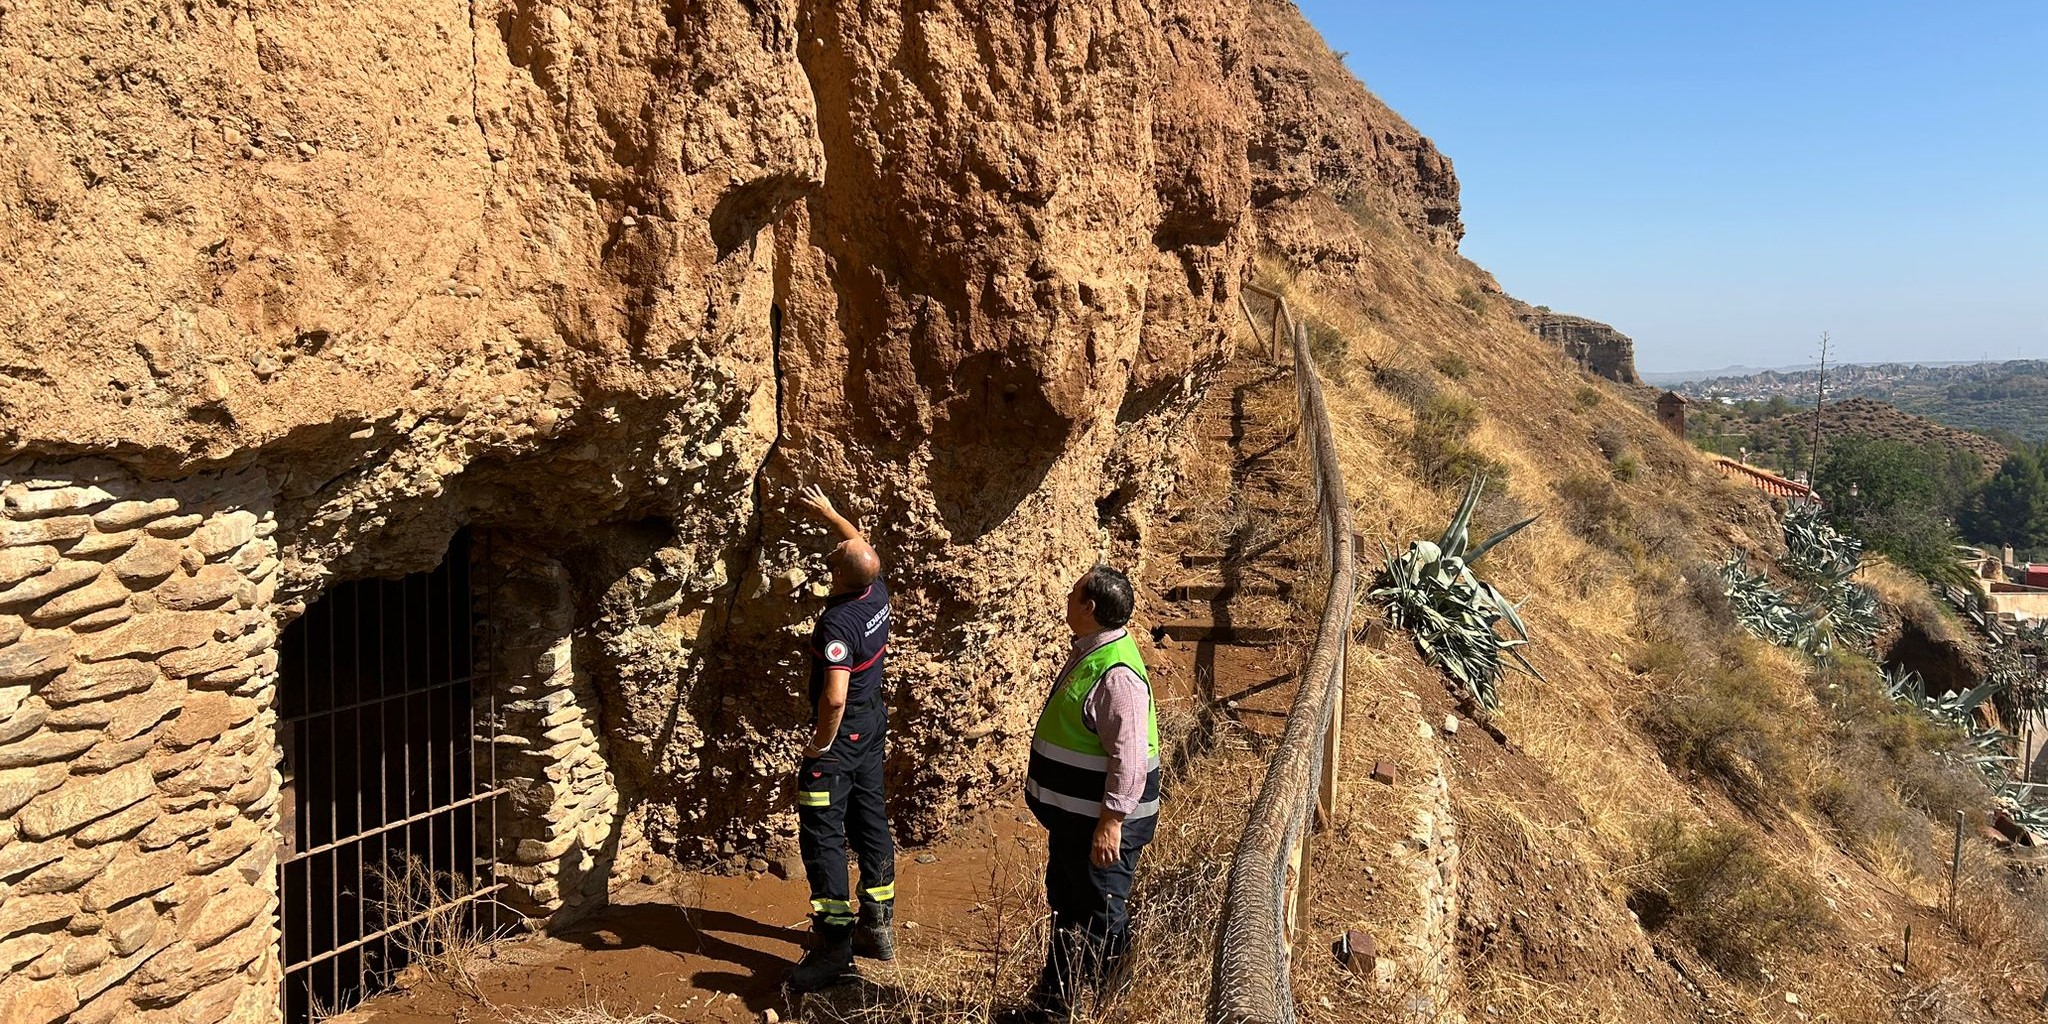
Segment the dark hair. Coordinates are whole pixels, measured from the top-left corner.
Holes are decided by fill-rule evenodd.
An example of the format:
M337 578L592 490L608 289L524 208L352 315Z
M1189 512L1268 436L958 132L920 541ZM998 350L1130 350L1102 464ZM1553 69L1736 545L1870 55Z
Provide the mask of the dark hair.
M1132 585L1124 573L1106 565L1096 565L1085 574L1080 583L1081 596L1092 604L1094 617L1098 623L1106 628L1122 627L1130 620L1134 604Z

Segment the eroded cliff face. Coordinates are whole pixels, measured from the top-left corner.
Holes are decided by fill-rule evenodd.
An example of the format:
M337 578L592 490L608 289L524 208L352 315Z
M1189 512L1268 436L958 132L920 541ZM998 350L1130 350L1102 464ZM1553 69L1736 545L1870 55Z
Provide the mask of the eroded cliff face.
M1518 319L1533 332L1560 348L1566 356L1590 373L1623 384L1639 386L1642 382L1635 369L1632 339L1607 324L1586 318L1559 313L1517 302L1513 307Z
M1126 557L1172 472L1173 430L1221 349L1254 236L1250 213L1340 191L1449 250L1460 232L1449 163L1338 68L1290 4L1269 3L935 4L909 8L826 2L478 3L268 4L130 10L57 2L0 13L0 59L13 83L0 100L0 320L0 436L7 478L98 483L125 499L203 491L274 521L278 563L263 604L281 627L337 580L426 570L465 524L552 552L573 591L579 660L595 683L606 756L634 821L657 846L690 855L767 847L794 831L782 792L803 717L801 639L823 593L819 535L788 509L798 482L818 482L865 520L900 596L892 663L903 824L925 835L1011 770L1058 646L1060 594L1094 559Z
M308 749L365 726L364 680L419 655L468 687L469 728L445 718L439 793L450 800L465 742L505 792L489 802L496 900L540 924L586 911L644 854L743 859L794 838L788 780L806 721L803 638L826 593L822 534L789 507L799 484L818 483L869 527L898 598L890 667L898 832L922 839L1017 779L1030 722L1063 650L1063 590L1094 560L1130 562L1173 476L1181 423L1218 364L1252 250L1281 218L1345 199L1448 254L1457 240L1455 179L1428 143L1362 93L1287 3L1199 0L871 5L842 0L331 2L114 8L56 0L0 15L0 525L0 902L0 1010L8 1020L266 1019L321 994L302 965L322 944L278 897L316 888L313 864L339 878L339 812L299 797L362 782L297 772ZM461 535L450 570L483 611L482 630L467 628L453 594L425 605L421 644L336 584L429 571ZM307 661L314 625L364 644L346 673ZM480 642L475 664L454 663L464 632Z

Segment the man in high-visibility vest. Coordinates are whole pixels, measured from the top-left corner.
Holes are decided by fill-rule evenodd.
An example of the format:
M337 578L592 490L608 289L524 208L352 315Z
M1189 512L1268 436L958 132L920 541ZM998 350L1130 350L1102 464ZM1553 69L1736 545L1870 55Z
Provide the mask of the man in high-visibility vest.
M797 780L800 849L811 893L813 944L786 979L793 991L812 991L858 978L854 956L893 960L894 847L886 815L884 773L887 716L883 672L890 621L890 602L877 554L853 522L840 515L820 489L811 486L802 492L801 503L829 525L840 541L828 557L833 589L812 633L809 693L814 713ZM851 902L847 850L849 837L858 855L862 888L857 919Z
M1111 985L1131 934L1127 902L1140 852L1153 836L1160 805L1160 763L1156 707L1140 652L1125 628L1135 602L1129 579L1116 569L1097 565L1082 576L1067 596L1066 620L1074 636L1072 651L1041 714L1034 734L1026 787L1026 802L1048 833L1047 898L1052 914L1053 932L1047 960L1022 1019L1044 1021L1062 1019L1072 1012L1080 987L1093 983L1100 997Z

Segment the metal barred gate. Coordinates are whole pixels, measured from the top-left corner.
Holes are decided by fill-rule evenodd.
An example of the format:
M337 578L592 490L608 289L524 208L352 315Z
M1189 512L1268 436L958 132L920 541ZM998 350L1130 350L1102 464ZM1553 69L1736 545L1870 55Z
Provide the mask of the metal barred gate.
M399 579L354 581L336 585L283 632L279 670L279 729L285 782L279 879L284 1015L295 1024L344 1010L389 985L396 971L449 936L496 931L495 873L497 775L489 729L496 716L482 670L490 645L480 642L490 602L472 574L472 539L458 533L439 568Z

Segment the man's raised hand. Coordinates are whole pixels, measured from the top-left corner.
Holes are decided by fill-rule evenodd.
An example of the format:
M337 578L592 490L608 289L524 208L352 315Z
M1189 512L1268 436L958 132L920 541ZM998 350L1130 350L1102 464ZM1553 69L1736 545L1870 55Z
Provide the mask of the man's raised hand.
M830 522L837 517L837 513L830 499L825 494L820 486L808 485L799 490L799 503L815 515Z

